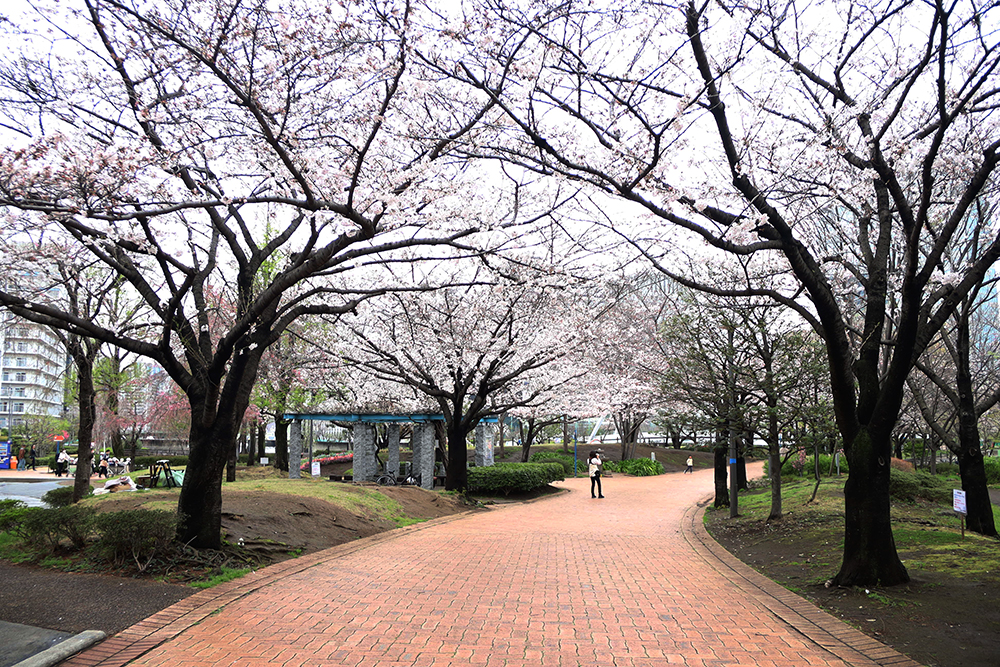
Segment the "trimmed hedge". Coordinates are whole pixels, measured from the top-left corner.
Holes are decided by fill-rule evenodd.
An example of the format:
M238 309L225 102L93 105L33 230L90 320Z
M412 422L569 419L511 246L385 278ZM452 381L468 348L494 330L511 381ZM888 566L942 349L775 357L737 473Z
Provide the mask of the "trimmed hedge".
M635 476L651 476L664 474L665 470L660 462L645 458L634 458L623 461L605 461L603 467L605 471L627 474Z
M570 454L547 451L540 451L532 454L529 460L533 463L541 463L558 462L563 468L565 475L574 475L574 457ZM577 471L586 471L587 467L586 459L580 457L577 462Z
M530 463L498 463L492 466L487 466L471 468L468 473L468 493L488 495L508 495L512 493L525 493L547 486L550 482L565 479L563 466L560 462Z

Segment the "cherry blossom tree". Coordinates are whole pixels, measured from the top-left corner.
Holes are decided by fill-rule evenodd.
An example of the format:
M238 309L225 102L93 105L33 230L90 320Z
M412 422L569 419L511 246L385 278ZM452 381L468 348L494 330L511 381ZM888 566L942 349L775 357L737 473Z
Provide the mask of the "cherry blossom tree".
M1000 241L992 228L975 254L958 270L939 279L941 260L977 199L993 192L998 155L995 103L1000 52L993 31L998 9L990 5L946 1L881 0L861 6L848 0L812 5L736 2L536 3L527 8L484 0L469 15L473 24L454 41L471 45L481 24L496 26L489 41L478 40L441 68L495 101L504 118L493 123L496 150L475 149L563 181L588 184L599 205L629 210L606 227L668 274L679 273L673 261L679 238L695 239L705 250L733 257L766 256L784 269L789 284L779 291L752 284L735 291L707 290L721 296L765 295L797 311L825 341L836 420L851 468L845 491L845 541L842 566L831 582L840 585L896 584L909 580L892 538L889 508L890 439L914 362L1000 255Z
M970 530L984 535L997 536L983 457L979 421L984 414L1000 402L998 355L1000 344L996 321L998 298L996 287L997 277L986 276L963 296L947 326L941 328L936 345L929 347L917 362L917 366L930 382L926 392L912 376L908 384L924 419L933 432L958 458L962 486L967 498L967 523ZM973 215L966 222L967 227L960 236L966 243L955 245L954 252L943 258L950 275L964 263L966 255L976 256L979 252L978 245L984 242L981 222L988 214L980 200ZM943 414L932 407L934 402L933 390L939 393L948 409Z
M358 306L358 318L342 319L341 326L348 326L352 337L343 339L340 354L346 361L380 381L395 383L429 400L444 416L447 441L446 489L464 489L467 481L467 436L484 417L510 412L513 408L537 405L545 394L570 379L577 370L571 365L564 366L566 374L548 372L569 353L579 335L573 315L579 295L561 274L539 273L524 260L517 262L496 262L469 275L465 270L447 282L466 281L467 285L422 292L398 293Z
M412 53L427 20L438 19L423 3L402 1L247 3L236 0L214 2L79 0L69 3L36 3L39 14L22 18L13 13L4 36L9 53L0 82L5 87L0 120L11 139L0 154L0 205L6 210L5 236L57 240L80 248L121 276L124 288L147 306L151 340L83 318L60 305L0 291L0 304L20 316L154 359L183 391L190 410L190 462L179 499L180 539L197 547L220 547L222 474L250 398L263 354L295 320L305 315L350 313L366 298L394 289L392 284L350 283L356 268L388 261L417 261L444 245L459 247L478 228L510 225L524 210L504 204L504 195L472 168L464 169L447 158L456 142L467 140L493 101L446 85ZM213 290L236 305L230 320L215 332ZM474 183L476 198L462 195Z

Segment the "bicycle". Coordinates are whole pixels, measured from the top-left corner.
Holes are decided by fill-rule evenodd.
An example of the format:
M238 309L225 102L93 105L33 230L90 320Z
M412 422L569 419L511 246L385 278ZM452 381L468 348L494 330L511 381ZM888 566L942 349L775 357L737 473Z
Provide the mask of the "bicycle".
M405 486L410 485L421 486L421 476L408 475L401 479L397 478L392 472L387 472L376 478L375 483L381 486Z

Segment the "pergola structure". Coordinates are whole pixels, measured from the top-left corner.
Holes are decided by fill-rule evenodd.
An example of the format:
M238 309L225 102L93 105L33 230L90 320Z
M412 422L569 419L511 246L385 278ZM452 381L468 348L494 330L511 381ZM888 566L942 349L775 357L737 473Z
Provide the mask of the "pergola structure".
M381 472L377 458L376 425L386 423L388 430L388 454L387 469L399 475L400 425L406 423L414 424L411 444L413 455L411 475L420 477L422 488L433 489L436 436L436 431L433 422L444 421L444 415L432 413L407 413L399 414L377 413L283 413L282 419L291 422L289 437L289 477L300 478L300 464L304 440L302 425L303 421L327 421L351 424L354 457L353 476L356 481L374 481ZM492 431L486 431L485 422L498 422L497 417L483 419L476 427L476 445L475 462L477 466L493 465L493 442Z

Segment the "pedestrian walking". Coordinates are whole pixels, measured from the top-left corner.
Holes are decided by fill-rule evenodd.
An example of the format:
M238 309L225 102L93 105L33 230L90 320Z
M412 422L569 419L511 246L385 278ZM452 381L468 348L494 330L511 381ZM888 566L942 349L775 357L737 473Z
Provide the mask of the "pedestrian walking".
M57 464L56 475L61 477L64 473L68 473L69 464L71 463L71 458L67 451L63 448L60 452L57 458Z
M36 450L33 444L30 447L29 457L30 461L30 466L32 470L36 470L36 459L37 455Z
M689 455L686 461L686 468L684 473L693 473L693 457Z
M27 470L27 459L26 455L27 451L23 445L18 449L17 464L17 470Z
M600 453L596 451L591 451L589 457L589 473L591 481L591 488L592 498L604 498L601 484L602 466L602 462ZM597 496L594 494L596 485Z

